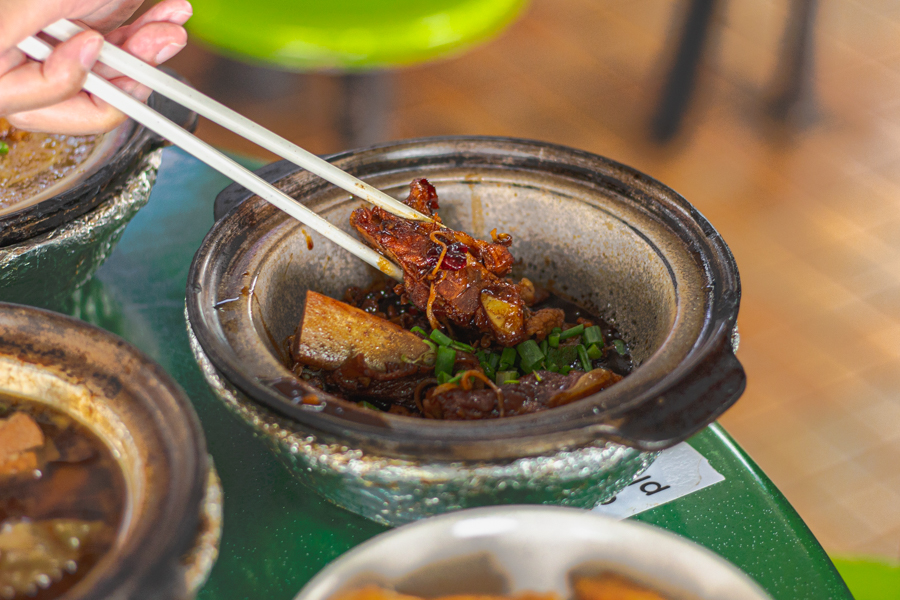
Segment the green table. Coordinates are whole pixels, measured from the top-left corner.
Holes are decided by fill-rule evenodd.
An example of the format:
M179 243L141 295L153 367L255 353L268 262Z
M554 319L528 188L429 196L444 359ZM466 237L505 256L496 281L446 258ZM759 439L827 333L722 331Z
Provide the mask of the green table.
M248 599L291 600L308 579L342 553L386 528L329 504L294 480L253 435L221 406L206 386L189 350L183 313L186 276L193 255L213 222L212 207L215 196L229 181L179 150L166 149L162 167L150 201L129 226L114 253L89 285L75 314L113 331L144 350L178 380L192 399L205 428L209 449L215 461L225 489L224 528L220 557L200 597L204 600ZM726 479L722 482L638 515L636 519L657 525L702 544L737 565L757 581L777 600L852 598L826 554L785 498L721 427L713 425L689 441Z

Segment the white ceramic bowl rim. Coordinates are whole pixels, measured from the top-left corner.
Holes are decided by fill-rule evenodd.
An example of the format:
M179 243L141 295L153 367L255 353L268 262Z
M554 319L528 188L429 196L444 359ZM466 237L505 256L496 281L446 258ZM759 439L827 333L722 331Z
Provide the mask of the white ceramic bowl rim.
M675 534L653 526L633 521L619 521L579 509L545 506L505 506L465 510L423 520L382 534L362 544L333 561L301 590L294 600L327 600L352 581L396 581L424 567L439 562L487 553L508 579L510 593L528 590L557 593L569 599L568 575L571 569L586 564L607 566L674 598L690 598L700 600L769 600L769 596L741 570L711 551Z

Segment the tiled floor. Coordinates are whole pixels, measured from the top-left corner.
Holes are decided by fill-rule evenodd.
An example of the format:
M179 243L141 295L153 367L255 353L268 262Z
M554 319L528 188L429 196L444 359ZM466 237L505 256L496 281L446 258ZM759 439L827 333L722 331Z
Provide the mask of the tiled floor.
M840 0L817 3L812 118L801 128L781 128L766 117L765 107L781 44L790 0L728 1L716 15L713 36L682 133L664 148L648 142L648 127L687 2L647 0L535 0L526 15L498 39L460 57L394 73L394 100L386 140L440 134L492 134L541 139L594 151L635 166L680 191L707 216L733 248L743 277L740 357L750 377L746 395L721 421L780 487L829 551L873 554L900 559L900 2ZM325 75L267 77L280 90L267 95L213 85L210 53L192 46L172 63L180 71L244 113L318 153L342 149L333 127L336 81ZM260 153L206 122L201 125L200 136L239 151Z

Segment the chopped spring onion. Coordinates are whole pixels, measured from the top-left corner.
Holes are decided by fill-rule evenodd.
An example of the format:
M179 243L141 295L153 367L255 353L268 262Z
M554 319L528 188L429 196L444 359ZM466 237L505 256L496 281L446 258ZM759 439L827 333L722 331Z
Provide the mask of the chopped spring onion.
M539 346L542 353L546 356L549 348L549 343L546 339L541 342Z
M545 354L541 350L537 343L534 340L530 339L520 343L517 347L518 354L521 358L521 365L529 365L540 362L545 358Z
M8 154L9 150L9 148L8 144L2 141L0 141L0 155L4 155Z
M489 352L487 362L495 372L499 365L501 358L499 354L494 353L490 353Z
M584 345L580 344L575 347L582 365L585 372L589 372L594 368L588 356L587 351L584 346Z
M439 384L442 385L446 383L455 383L459 382L462 378L462 373L460 373L455 376L451 377L450 374L443 372L437 374L437 379Z
M448 376L452 374L452 371L456 361L456 350L442 346L441 345L437 350L435 365L435 374L437 377L441 373L446 373Z
M560 337L560 333L551 333L547 339L549 347L554 349L559 347Z
M559 373L566 375L571 371L571 367L567 366L561 366L559 369Z
M516 349L511 347L506 347L502 352L499 363L497 368L502 371L507 370L515 365L516 358L517 356Z
M460 342L454 340L450 342L449 347L453 348L457 350L473 354L475 354L476 350L473 346Z
M415 326L410 329L411 333L412 332L420 335L426 338L428 337L428 335L426 331L420 327L419 326Z
M431 352L436 352L437 348L437 346L432 342L430 340L426 338L426 339L421 340L428 345L431 350Z
M564 331L560 333L560 341L563 341L573 337L581 335L584 331L584 324L579 325L571 328Z
M542 382L542 379L537 371L534 371L534 374L535 378L539 383Z
M622 340L617 339L610 342L615 348L618 353L623 356L626 354L627 350L625 344Z
M562 329L559 327L555 327L550 331L551 335L553 334L557 334L557 335L562 333Z
M359 407L360 406L367 409L374 410L380 410L374 405L366 401L362 401L357 403Z
M496 371L488 362L484 361L480 361L480 366L484 372L485 376L492 380L496 378Z
M496 381L497 385L501 385L505 383L518 383L517 376L518 378L518 372L514 370L509 371L502 371L497 373L495 381Z
M602 358L603 354L602 350L595 344L593 344L588 347L587 352L587 356L592 360L596 360Z
M435 328L430 335L430 339L434 342L441 346L449 346L452 342L451 338Z
M583 334L583 342L585 346L589 347L592 345L597 345L601 350L604 345L604 339L601 330L599 326L586 327Z

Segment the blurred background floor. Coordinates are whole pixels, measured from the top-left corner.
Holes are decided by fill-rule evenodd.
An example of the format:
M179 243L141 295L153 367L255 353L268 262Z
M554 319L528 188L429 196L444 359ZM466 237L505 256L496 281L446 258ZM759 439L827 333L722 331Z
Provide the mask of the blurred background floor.
M638 168L679 191L709 218L733 249L743 278L740 357L750 378L745 396L721 421L783 491L828 551L900 558L900 2L841 0L820 3L814 17L810 93L786 122L773 119L770 109L792 1L766 0L720 3L712 13L709 39L681 129L667 145L651 142L650 129L690 4L669 0L534 0L525 14L498 39L455 58L390 73L384 140L447 134L485 134L539 139L592 151ZM339 119L341 81L324 74L296 75L225 63L193 43L170 64L212 96L316 153L343 150ZM209 142L243 153L267 157L263 151L204 121L198 134Z

